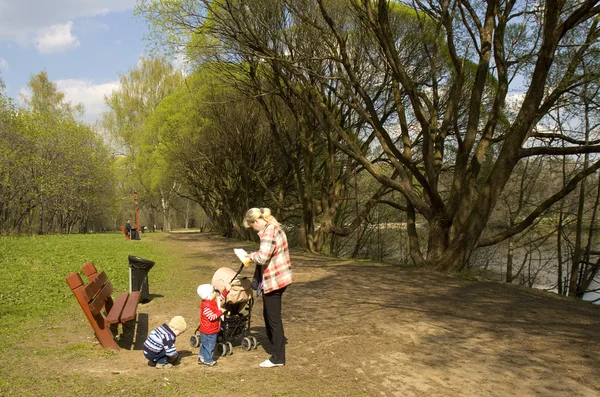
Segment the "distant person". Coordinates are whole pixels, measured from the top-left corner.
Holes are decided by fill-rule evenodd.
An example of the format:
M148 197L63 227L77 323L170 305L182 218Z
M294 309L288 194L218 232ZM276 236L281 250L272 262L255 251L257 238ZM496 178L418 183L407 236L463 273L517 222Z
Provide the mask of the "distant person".
M288 286L293 282L293 278L287 238L279 223L271 214L270 208L250 208L244 217L243 224L245 228L252 228L258 235L260 239L259 250L248 254L248 258L256 263L256 267L253 282L258 292L263 291L263 313L266 331L271 346L270 351L271 355L269 359L259 364L260 367L266 368L277 367L285 365L285 339L282 318L282 296Z
M227 283L223 292L219 295L211 284L202 284L197 288L197 292L202 301L200 307L200 330L201 344L199 352L198 364L202 364L208 366L213 366L218 363L213 359L213 354L216 344L218 334L220 330L220 318L224 312L222 306L231 288L231 284Z
M134 227L131 224L131 222L129 218L126 223L126 228L127 230L131 240L140 240L140 236L138 230Z
M126 227L127 233L127 234L131 240L133 238L132 233L132 227L130 219L127 219L125 227Z
M143 346L144 355L148 361L148 365L157 368L170 368L177 362L179 355L175 347L176 338L186 330L187 326L185 319L181 316L174 316L168 324L163 324L152 331L147 338Z

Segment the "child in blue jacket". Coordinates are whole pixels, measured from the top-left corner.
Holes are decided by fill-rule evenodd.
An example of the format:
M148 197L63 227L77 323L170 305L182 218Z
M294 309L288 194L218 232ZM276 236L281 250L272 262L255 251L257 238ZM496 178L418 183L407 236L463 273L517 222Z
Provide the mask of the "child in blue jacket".
M173 363L178 359L179 355L175 347L176 338L186 330L187 326L185 319L181 316L174 316L168 324L163 324L151 332L145 342L143 347L144 355L148 361L148 365L158 368L168 368L172 367Z

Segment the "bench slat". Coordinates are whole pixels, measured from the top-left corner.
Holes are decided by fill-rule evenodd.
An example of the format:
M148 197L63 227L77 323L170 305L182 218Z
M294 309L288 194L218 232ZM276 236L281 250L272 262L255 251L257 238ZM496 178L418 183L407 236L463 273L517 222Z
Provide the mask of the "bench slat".
M94 314L98 314L104 307L108 298L110 298L113 291L112 283L107 282L96 296L92 300L89 304L90 311ZM106 311L112 311L112 308L107 308Z
M84 286L84 291L83 293L88 302L91 302L92 300L98 293L102 288L108 281L108 278L105 272L101 272L95 279Z
M92 262L89 262L82 266L82 269L84 273L90 282L96 275L97 273L97 270L95 266Z
M136 312L140 297L140 291L130 292L125 308L124 308L120 319L122 323L136 319Z
M129 293L121 293L114 302L112 308L103 321L107 324L115 324L120 322L120 318L124 307L127 302Z

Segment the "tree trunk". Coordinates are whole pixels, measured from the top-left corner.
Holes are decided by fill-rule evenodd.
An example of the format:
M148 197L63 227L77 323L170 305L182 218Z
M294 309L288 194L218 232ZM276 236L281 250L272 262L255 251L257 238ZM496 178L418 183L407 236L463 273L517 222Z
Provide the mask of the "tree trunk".
M169 230L170 232L170 227L169 204L168 200L167 200L163 198L161 200L162 207L163 221L163 230L168 232Z
M505 281L506 283L510 283L513 281L513 277L512 273L513 269L513 242L512 238L509 238L508 241L507 264L506 269L506 276Z
M563 263L562 259L563 255L562 250L562 239L563 217L563 207L561 202L561 205L557 230L557 254L558 258L557 281L557 293L560 295L564 295L563 276Z
M447 224L440 216L435 216L429 223L429 234L427 256L428 261L434 261L438 258L441 257L447 248L447 245L450 229Z
M568 296L573 297L578 297L578 287L580 275L580 270L582 255L582 240L584 211L586 184L584 179L580 184L577 217L575 244L572 257L572 261L570 273L570 278ZM584 169L588 167L588 162L589 156L586 154L584 158ZM588 136L586 133L586 142Z

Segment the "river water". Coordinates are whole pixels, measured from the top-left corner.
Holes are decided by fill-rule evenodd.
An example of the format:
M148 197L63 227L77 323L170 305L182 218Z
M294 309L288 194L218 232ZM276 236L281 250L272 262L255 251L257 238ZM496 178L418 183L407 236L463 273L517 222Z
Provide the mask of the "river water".
M591 292L584 295L583 300L590 301L594 301L600 298L600 292ZM596 289L600 288L600 282L596 281L591 285L591 289ZM600 300L597 301L593 303L595 304L600 304Z

